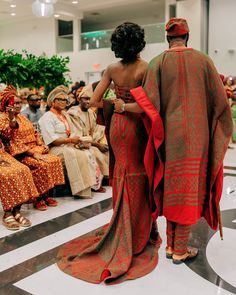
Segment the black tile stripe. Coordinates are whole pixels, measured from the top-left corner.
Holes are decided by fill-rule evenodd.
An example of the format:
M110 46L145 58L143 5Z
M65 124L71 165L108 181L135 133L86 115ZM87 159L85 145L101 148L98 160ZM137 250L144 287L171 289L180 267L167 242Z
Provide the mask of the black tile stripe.
M224 177L228 176L235 177L236 177L236 174L230 173L224 173Z
M18 233L15 233L5 238L0 239L0 241L5 243L7 239L9 251L6 247L0 248L0 253L2 254L1 250L5 253L20 247L19 244L24 245L51 234L87 219L97 215L110 209L112 204L111 198L100 202L56 218ZM27 295L28 293L11 285L55 263L56 261L56 255L61 245L50 250L11 268L0 273L0 295L11 294ZM193 226L191 244L198 247L201 251L199 256L191 262L186 262L187 266L203 278L224 289L236 295L236 288L222 279L221 277L216 274L207 261L206 252L206 247L214 232L215 231L210 230L204 220L201 220L197 225ZM224 227L228 225L225 210L222 213ZM229 176L236 177L236 174L224 173L224 177ZM9 293L13 290L16 293ZM232 218L232 214L230 214L230 218ZM16 244L15 240L19 240ZM22 293L18 293L19 290Z
M3 288L0 288L0 294L3 295L31 295L31 293L29 293L13 285L8 285Z
M224 166L224 169L231 170L236 170L236 167L232 166Z
M184 263L192 270L204 279L205 279L219 287L228 291L236 295L236 287L235 287L220 277L212 268L209 263L207 259L206 252L206 248L208 243L212 237L216 232L209 228L209 227L204 219L201 219L198 224L192 226L190 242L191 246L197 247L200 250L198 256L194 260ZM223 227L236 228L235 224L232 225L233 218L236 218L236 209L221 211ZM219 237L220 240L220 234Z
M8 269L0 273L0 294L9 294L7 293L1 293L2 291L5 292L10 288L10 286L17 282L46 268L56 263L56 257L60 247L65 244L67 243L67 242L47 251L36 256L19 264ZM81 235L81 237L95 233L95 231L99 229L97 228L90 232L83 235ZM28 294L30 293L26 293L24 295ZM77 238L76 236L75 239ZM17 294L19 293L14 293Z
M66 214L26 229L22 231L16 232L9 235L0 239L0 255L2 255L23 246L57 232L71 226L81 222L85 220L107 211L111 209L112 203L112 199L110 198L99 202Z

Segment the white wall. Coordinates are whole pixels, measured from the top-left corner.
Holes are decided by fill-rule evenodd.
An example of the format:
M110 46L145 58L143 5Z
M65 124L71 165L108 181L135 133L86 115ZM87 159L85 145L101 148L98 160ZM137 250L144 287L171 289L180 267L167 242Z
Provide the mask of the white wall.
M187 20L189 26L190 32L190 37L188 45L189 47L193 47L194 49L201 50L201 0L187 0L183 1L177 2L177 17L184 18Z
M83 80L87 82L85 74L87 72L92 72L97 70L92 65L100 64L99 72L106 68L109 64L118 61L115 57L113 52L108 48L106 49L98 49L81 51L77 53L65 53L59 55L66 56L70 56L70 62L69 66L71 70L70 76L73 81ZM166 43L162 43L158 44L147 44L141 55L145 60L149 61L155 56L159 54L164 50L168 48Z
M30 53L37 55L42 55L40 54L45 53L50 56L55 54L56 45L55 38L55 22L53 18L45 19L35 18L33 19L27 19L23 21L11 23L0 27L0 48L7 50L8 49L13 49L20 53L24 48Z
M16 51L21 52L24 48L30 53L37 55L44 53L49 57L56 53L56 23L54 19L34 19L32 20L26 20L21 22L9 24L0 27L0 48L6 49L13 49ZM98 71L102 71L104 69L111 63L117 61L113 53L110 48L85 51L80 51L79 46L80 24L80 20L74 20L74 52L59 53L60 56L69 56L70 60L69 67L71 71L69 75L73 81L82 80L86 80L85 72L90 72L97 71L94 67L95 64L100 64ZM160 54L163 50L167 48L167 44L163 43L158 44L148 44L142 53L142 57L148 61L158 54Z
M209 54L213 59L217 67L218 71L226 75L232 74L236 75L236 41L235 35L236 21L235 13L236 9L236 0L210 0L209 42ZM55 54L56 50L56 28L54 19L37 19L35 18L9 24L4 26L0 26L0 48L7 49L14 49L20 53L23 48L34 54L39 55L44 52L49 56ZM74 52L60 54L63 56L69 56L71 61L69 66L71 70L70 75L73 81L81 79L85 81L85 72L97 71L94 67L95 64L100 64L99 71L104 69L112 62L116 61L113 52L109 49L101 49L86 51L79 51L79 39L74 39ZM187 18L190 28L190 41L189 45L197 49L201 49L202 44L201 37L201 28L203 13L201 6L203 0L186 0L176 2L177 6L177 17L182 17ZM142 54L142 57L148 61L168 47L165 42L160 44L148 44ZM77 33L74 35L79 35L80 29L80 21L74 23ZM166 0L166 5L175 3L175 0ZM229 49L235 50L235 53L229 53ZM166 18L169 18L167 10L166 11Z
M236 0L210 0L209 30L209 54L213 60L219 72L225 75L236 75L236 35L235 31L236 25L236 15L235 17L236 9ZM232 53L228 52L231 49L235 51Z

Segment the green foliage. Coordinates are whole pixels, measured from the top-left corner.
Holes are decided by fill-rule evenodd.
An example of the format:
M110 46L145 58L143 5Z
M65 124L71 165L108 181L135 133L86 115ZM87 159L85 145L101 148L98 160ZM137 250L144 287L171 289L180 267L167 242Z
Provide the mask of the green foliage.
M38 88L44 85L46 95L54 88L59 85L68 85L71 81L66 78L65 74L69 72L67 65L69 62L69 57L62 57L54 55L50 58L44 55L38 56L33 55L28 53L24 50L22 54L16 53L12 50L5 51L0 49L0 83L10 84L20 88L28 87L29 88Z

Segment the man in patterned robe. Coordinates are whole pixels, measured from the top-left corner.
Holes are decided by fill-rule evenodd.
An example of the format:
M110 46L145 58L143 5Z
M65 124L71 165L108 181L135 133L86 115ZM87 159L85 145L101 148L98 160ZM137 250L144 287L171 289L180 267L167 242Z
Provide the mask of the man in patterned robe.
M167 38L169 45L169 49L153 59L149 65L143 87L131 90L138 104L145 112L144 123L149 132L149 142L146 150L145 159L146 170L149 177L149 183L155 199L153 206L153 218L163 214L167 220L167 241L166 254L167 258L172 258L174 263L178 264L197 255L198 249L187 247L191 226L197 222L203 215L212 229L216 229L219 221L219 203L222 191L223 177L223 160L232 130L232 121L229 107L221 79L209 57L199 51L186 47L189 35L189 30L186 20L174 18L166 24Z

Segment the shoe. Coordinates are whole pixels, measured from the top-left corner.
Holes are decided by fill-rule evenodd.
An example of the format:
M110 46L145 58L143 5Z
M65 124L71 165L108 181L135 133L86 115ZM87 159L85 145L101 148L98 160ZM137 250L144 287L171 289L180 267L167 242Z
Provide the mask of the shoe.
M170 246L166 246L165 250L166 252L166 258L168 259L172 259L173 254L174 252L172 247Z
M14 216L16 221L18 222L20 226L24 227L28 227L32 225L31 221L22 215L21 214L20 212L17 212L15 216Z
M106 188L102 186L99 186L101 187L97 190L93 189L91 189L93 192L104 193L106 192Z
M182 255L178 255L174 254L172 255L173 263L176 264L180 264L188 260L195 258L198 254L198 250L197 248L189 247L188 248L186 253Z
M50 197L49 197L44 200L47 206L49 206L56 207L58 204L58 202L54 199Z
M10 216L3 217L2 222L5 227L9 230L14 230L12 231L18 230L20 229L20 225L19 224L15 219L13 215L8 215Z
M42 211L48 210L47 209L47 207L46 203L42 200L40 201L35 201L34 205L33 205L35 209Z
M150 234L149 242L153 245L155 245L157 243L159 234L158 229L157 223L156 221L152 223L152 226Z

